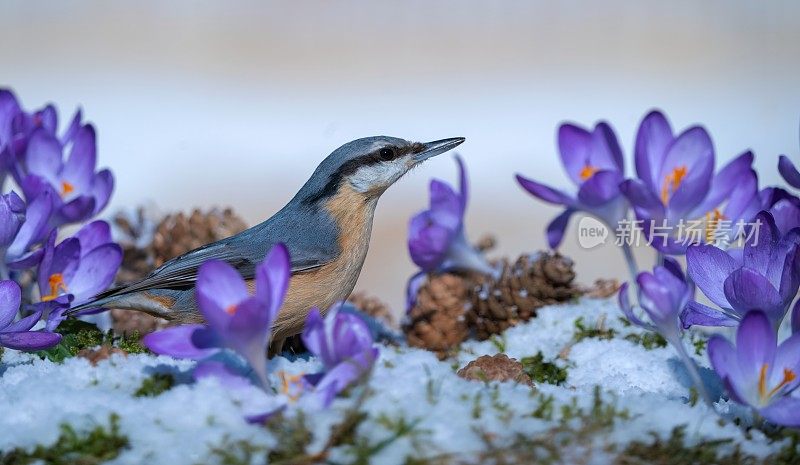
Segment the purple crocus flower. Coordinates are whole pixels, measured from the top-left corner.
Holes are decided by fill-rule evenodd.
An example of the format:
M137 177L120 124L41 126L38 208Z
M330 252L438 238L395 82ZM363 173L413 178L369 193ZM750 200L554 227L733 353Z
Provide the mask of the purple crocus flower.
M249 365L262 388L268 388L266 355L270 339L272 324L283 302L291 275L288 251L284 245L278 243L270 252L262 263L257 266L255 278L256 284L255 294L251 296L244 280L234 268L224 262L215 260L204 263L198 271L196 290L197 304L207 324L177 326L147 335L144 339L145 345L155 353L193 359L206 359L224 349L229 349L239 354ZM238 378L229 366L216 360L208 360L198 365L196 377L224 375L219 377L224 381Z
M710 403L710 399L694 362L686 351L681 338L680 315L694 295L694 287L685 277L678 262L670 257L664 257L664 265L655 267L652 273L648 272L639 273L637 277L638 291L638 305L648 316L649 322L642 320L635 314L635 310L629 299L628 292L629 283L624 283L620 288L618 297L621 309L631 323L662 335L677 351L689 373L696 387L705 401Z
M777 330L800 286L800 250L798 230L794 230L785 236L781 235L770 212L762 211L756 217L756 224L760 225L739 253L735 250L727 252L710 245L691 246L687 251L687 269L689 275L708 298L721 309L717 309L692 301L681 316L685 328L695 325L710 326L735 326L750 310L759 310L764 312Z
M371 369L379 354L378 349L373 347L374 342L368 325L356 315L333 310L323 319L318 309L312 309L307 318L302 335L302 340L311 353L320 358L324 367L323 372L306 376L305 380L314 387L323 406L327 407L338 394L360 378Z
M599 218L613 229L627 213L627 201L620 195L619 186L624 177L624 169L622 152L615 133L607 122L598 122L592 131L570 124L562 124L558 131L558 142L562 163L569 177L578 187L577 195L572 195L519 175L515 177L522 187L537 198L549 203L566 207L565 211L553 220L547 227L547 236L550 247L555 249L561 243L570 217L576 211L583 211Z
M800 199L783 189L776 187L769 187L762 190L759 194L761 201L761 208L770 212L774 219L777 227L781 235L786 235L791 230L800 226Z
M15 322L14 321L19 309L21 301L21 291L19 286L15 281L3 280L0 284L0 346L18 350L24 350L29 351L45 349L53 346L59 343L61 339L61 334L43 331L29 331L38 322L43 312L39 310L30 315Z
M494 270L482 255L468 242L465 234L463 221L468 199L468 186L464 164L460 156L455 156L459 171L459 192L455 192L447 183L435 179L430 182L430 208L415 215L410 221L409 228L408 247L412 261L425 272L452 270L476 271L481 273L492 274Z
M23 174L24 157L31 135L38 130L43 130L52 135L56 135L58 124L58 116L57 111L53 105L47 105L41 109L31 113L24 112L14 93L7 89L0 89L0 164L1 180L10 169L18 183L22 180ZM62 145L71 142L80 126L82 112L78 109L69 125L60 139Z
M55 301L79 305L111 285L122 260L122 251L118 244L112 242L109 224L103 221L95 221L84 226L73 236L56 245L56 230L51 233L45 245L41 262L38 271L38 284L42 303Z
M34 198L47 190L53 191L54 212L53 219L54 226L86 220L100 212L108 203L113 187L113 177L110 171L105 169L95 173L96 159L96 145L94 128L87 124L80 127L66 144L44 128L35 130L28 141L24 165L25 169L19 180L26 198ZM63 161L63 151L68 145L70 154L67 160Z
M678 262L670 257L665 257L663 266L656 266L652 272L642 272L637 277L637 281L639 293L639 306L648 316L652 323L646 322L636 316L628 296L629 283L624 283L619 289L619 301L621 309L630 322L660 334L670 341L680 341L680 314L692 298L694 293L694 286L687 282Z
M785 181L791 186L797 189L800 189L800 172L788 157L782 154L779 158L778 169Z
M736 332L736 346L720 335L712 336L708 344L708 351L711 365L723 381L732 399L737 402L752 407L763 417L774 424L791 427L800 427L800 398L789 395L800 383L797 375L800 371L800 333L795 333L779 345L771 319L762 311L753 311L746 314Z
M676 136L665 116L660 111L652 111L642 120L637 134L635 148L635 162L638 179L627 180L619 186L633 206L639 220L643 220L643 232L653 246L663 253L682 254L692 243L715 242L722 236L731 240L731 233L719 232L721 224L728 221L733 224L740 220L749 220L760 208L757 187L757 177L752 168L753 155L749 151L736 158L714 175L714 147L704 127L692 126ZM686 225L704 220L705 226L700 237L682 236L686 231Z
M0 228L2 232L0 242L0 255L5 265L12 269L22 269L36 266L39 262L43 253L43 249L31 250L31 246L40 242L48 228L48 223L52 209L52 200L50 192L44 192L29 203L28 207L13 191L8 194L3 195L0 204Z

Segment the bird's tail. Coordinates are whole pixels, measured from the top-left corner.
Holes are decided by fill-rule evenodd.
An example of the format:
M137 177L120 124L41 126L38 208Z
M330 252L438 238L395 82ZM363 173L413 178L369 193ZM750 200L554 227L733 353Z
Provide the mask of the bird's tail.
M143 291L132 289L127 286L121 286L101 293L86 302L71 308L64 314L68 316L79 316L100 309L116 309L140 311L163 319L181 321L185 318L191 319L191 306L179 309L175 305L181 295L180 291L160 290L153 290Z

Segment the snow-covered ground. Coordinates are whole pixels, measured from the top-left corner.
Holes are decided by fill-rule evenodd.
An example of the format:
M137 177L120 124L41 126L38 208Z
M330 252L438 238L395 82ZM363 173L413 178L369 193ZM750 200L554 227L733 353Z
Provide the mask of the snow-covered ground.
M0 364L0 451L54 444L64 423L81 432L109 423L111 413L119 414L120 432L130 443L110 464L170 464L225 463L263 463L266 450L287 447L280 426L301 424L312 433L303 446L307 455L326 450L324 457L333 463L352 463L367 456L370 463L402 464L410 457L427 460L420 463L492 462L493 453L520 454L553 459L557 463L609 463L632 441L652 442L651 432L668 439L674 428L685 425L687 447L702 441L731 439L718 450L725 453L737 446L746 454L762 457L778 451L786 442L772 442L757 429L746 434L731 421L722 421L701 402L690 402L689 379L670 347L648 349L624 336L642 332L621 322L614 300L583 299L577 303L543 308L537 318L511 329L491 341L465 343L455 360L439 361L434 354L413 348L384 346L366 389L354 388L327 410L320 411L302 398L266 427L245 423L243 416L267 409L277 401L252 388L230 390L209 379L196 384L188 383L192 362L151 355L113 356L94 367L84 358L72 358L59 365L32 355L6 350ZM567 368L567 381L559 386L537 382L534 388L524 385L463 380L455 371L480 355L500 352L517 359L542 353L545 359ZM173 373L179 384L153 398L133 396L144 380L158 372ZM278 373L295 374L319 370L316 360L277 358L271 362L275 389L281 385ZM604 321L603 328L616 331L612 339L591 337L575 342L577 318L589 329ZM344 436L339 425L352 418L353 432L328 444L331 434ZM715 408L729 418L742 410L723 401ZM709 366L704 358L697 357L701 367ZM599 385L601 403L594 398Z

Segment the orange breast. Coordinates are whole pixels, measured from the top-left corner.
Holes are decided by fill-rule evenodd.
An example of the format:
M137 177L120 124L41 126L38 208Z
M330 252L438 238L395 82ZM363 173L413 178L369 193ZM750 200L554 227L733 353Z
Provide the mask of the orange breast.
M378 198L368 198L344 184L334 196L324 206L336 222L340 229L339 242L340 254L335 260L320 267L293 275L285 302L274 325L274 337L276 341L301 332L309 309L317 306L323 313L336 302L346 299L354 288L364 262L368 249L374 211Z

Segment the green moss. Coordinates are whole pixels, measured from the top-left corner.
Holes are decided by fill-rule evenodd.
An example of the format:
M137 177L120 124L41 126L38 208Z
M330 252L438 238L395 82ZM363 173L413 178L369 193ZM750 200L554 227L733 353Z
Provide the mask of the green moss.
M86 433L78 433L69 425L61 425L61 432L59 437L53 445L47 447L39 445L31 452L20 449L15 449L0 455L0 465L27 465L35 463L44 463L50 465L93 465L103 463L117 457L121 452L129 447L129 438L119 433L119 416L112 414L109 420L109 427L98 426Z
M166 373L157 373L145 379L144 379L139 388L135 391L134 396L139 397L155 397L172 388L175 384L175 380L172 374Z
M138 331L134 331L130 334L125 334L119 338L114 338L114 342L117 347L131 354L149 353L149 350L141 343L142 337Z
M732 450L726 453L722 453L721 448L732 444L732 439L725 439L710 441L704 441L691 445L686 444L686 426L682 425L673 429L668 439L663 439L651 432L652 441L632 441L615 460L614 465L638 465L642 464L657 465L687 465L704 464L727 465L747 465L757 463L755 459L742 453L738 445L734 446Z
M652 350L656 348L662 348L667 346L668 342L660 334L653 332L647 332L643 333L635 333L629 334L623 338L643 347L648 350Z
M39 356L60 364L67 358L73 357L82 350L105 344L119 348L129 353L145 353L149 351L139 342L141 338L138 332L118 337L113 336L112 332L103 333L96 325L79 320L69 319L62 322L55 331L63 336L59 344L49 349L36 352Z
M521 358L521 362L524 370L534 382L553 384L558 385L566 381L567 377L567 369L559 366L552 362L544 361L544 357L541 351L534 356Z
M55 331L63 336L59 344L49 349L37 352L42 358L46 358L54 362L59 363L63 362L66 358L73 357L81 350L94 347L103 344L105 340L105 336L103 332L98 329L96 325L79 320L72 319L63 321Z
M615 338L616 332L613 328L605 328L603 324L599 324L594 327L587 327L584 322L583 317L580 317L574 321L575 330L573 336L574 342L579 342L587 338L595 338L604 340Z

